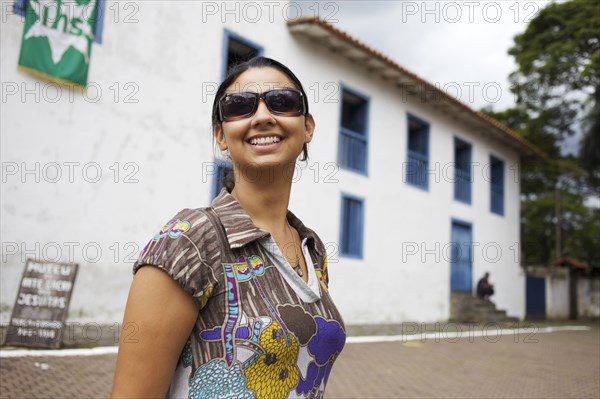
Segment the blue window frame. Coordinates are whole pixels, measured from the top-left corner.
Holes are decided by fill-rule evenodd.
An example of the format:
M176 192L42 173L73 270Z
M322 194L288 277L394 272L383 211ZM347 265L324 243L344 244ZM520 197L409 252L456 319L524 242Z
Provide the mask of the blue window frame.
M430 124L415 116L408 114L408 147L406 174L406 182L417 187L428 190L429 147L429 136Z
M341 107L340 128L338 150L338 164L343 168L366 175L367 171L368 139L368 128L369 98L349 88L342 86L341 97Z
M223 54L223 61L222 78L226 76L228 70L235 65L248 60L254 57L263 55L263 47L229 30L225 29L224 31Z
M96 22L93 34L94 34L93 42L100 44L102 43L102 39L104 20L105 11L106 5L106 0L97 0L96 13ZM28 0L15 0L13 4L13 12L17 15L24 17L26 16L26 9Z
M504 162L494 156L490 156L490 190L491 204L490 202L491 212L504 216Z
M26 14L26 12L27 0L15 0L13 4L13 12L17 15L24 17Z
M364 200L360 198L342 193L341 219L340 234L340 255L362 259L363 257L363 240L364 218Z
M241 62L246 61L256 56L261 56L263 53L263 48L235 33L225 29L224 32L223 51L222 76L224 78L230 68ZM215 159L216 168L213 180L211 196L213 200L225 185L224 182L229 179L233 179L233 168L230 161Z
M212 200L218 195L223 187L225 187L225 181L228 179L233 179L233 170L232 165L230 161L220 160L215 160L215 172L213 180L211 196Z
M97 11L96 15L97 17L94 34L94 42L101 44L102 40L104 21L104 16L106 12L106 0L98 0L97 7Z
M472 145L460 139L455 137L454 142L454 162L455 166L454 187L454 199L471 205L471 196L472 188L471 190L472 177L471 173L472 169Z

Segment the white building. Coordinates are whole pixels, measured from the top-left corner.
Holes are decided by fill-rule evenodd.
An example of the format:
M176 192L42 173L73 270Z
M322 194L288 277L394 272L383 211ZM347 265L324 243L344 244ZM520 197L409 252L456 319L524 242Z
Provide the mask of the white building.
M512 316L525 316L525 279L519 265L519 165L522 158L541 156L539 151L506 128L483 116L325 21L308 18L291 21L286 17L299 15L293 3L253 3L258 13L236 2L226 11L222 3L178 2L108 2L104 22L103 44L93 46L88 90L80 94L16 71L23 26L21 17L7 15L1 31L2 109L2 264L1 297L2 323L8 322L26 258L78 262L80 266L68 319L109 323L121 321L131 277L131 266L144 244L170 217L183 208L208 206L214 191L214 152L210 127L210 113L214 93L229 60L255 53L279 60L294 70L304 84L317 125L308 164L299 163L290 208L328 244L331 290L347 324L447 320L452 290L471 290L485 270L496 287L495 302Z

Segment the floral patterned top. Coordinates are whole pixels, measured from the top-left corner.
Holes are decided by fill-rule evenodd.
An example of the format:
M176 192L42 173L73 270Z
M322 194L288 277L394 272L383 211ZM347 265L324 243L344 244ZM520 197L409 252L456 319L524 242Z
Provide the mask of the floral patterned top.
M281 253L268 232L257 227L232 195L223 189L210 208L181 210L146 245L134 267L134 273L145 265L153 265L165 271L187 292L191 294L200 310L194 328L182 353L169 392L170 397L257 399L302 398L322 398L332 366L344 346L346 337L343 321L327 290L328 278L325 248L318 236L288 210L288 221L300 234L309 273L308 284L296 275Z

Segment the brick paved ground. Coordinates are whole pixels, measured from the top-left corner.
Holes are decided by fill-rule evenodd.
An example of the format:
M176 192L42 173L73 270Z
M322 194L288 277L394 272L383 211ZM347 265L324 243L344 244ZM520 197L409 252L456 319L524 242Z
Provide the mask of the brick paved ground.
M348 344L333 369L326 396L330 399L341 398L600 398L600 329L596 327L589 331L556 332L532 335L504 335L499 337L475 338L471 340L466 337L452 343L450 339L437 342L433 340L380 343ZM99 355L101 356L0 358L0 398L96 398L107 397L110 391L115 355Z
M4 399L15 398L103 398L109 396L114 371L115 355L103 355L99 356L57 357L38 357L0 358L0 373L1 377L0 390L0 398Z
M348 345L333 368L327 398L540 398L600 398L600 330L595 328L590 331L557 332L531 335L507 335L495 337L469 339L463 338L454 343L443 340L439 342L428 340L424 343L416 341Z

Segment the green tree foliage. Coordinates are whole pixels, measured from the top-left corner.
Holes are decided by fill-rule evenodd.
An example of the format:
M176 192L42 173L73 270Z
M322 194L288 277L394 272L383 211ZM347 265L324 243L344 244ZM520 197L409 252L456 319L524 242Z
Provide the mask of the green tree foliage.
M548 264L556 258L555 242L556 234L556 202L560 204L561 255L568 255L600 267L600 210L584 205L586 198L599 194L600 164L600 3L592 0L571 0L565 2L551 3L533 19L522 34L517 35L509 52L516 60L519 69L509 76L518 102L514 108L498 112L488 109L482 111L516 131L547 153L549 159L523 163L521 178L522 206L521 227L524 264ZM582 137L580 155L562 155L560 148L564 141L578 132Z
M574 119L598 102L600 78L600 5L596 0L573 0L560 3L552 3L542 10L528 25L525 32L516 36L514 45L508 52L514 57L520 69L511 74L510 79L519 104L524 104L530 116L541 120L537 130L545 130L560 140L574 133L577 126Z

